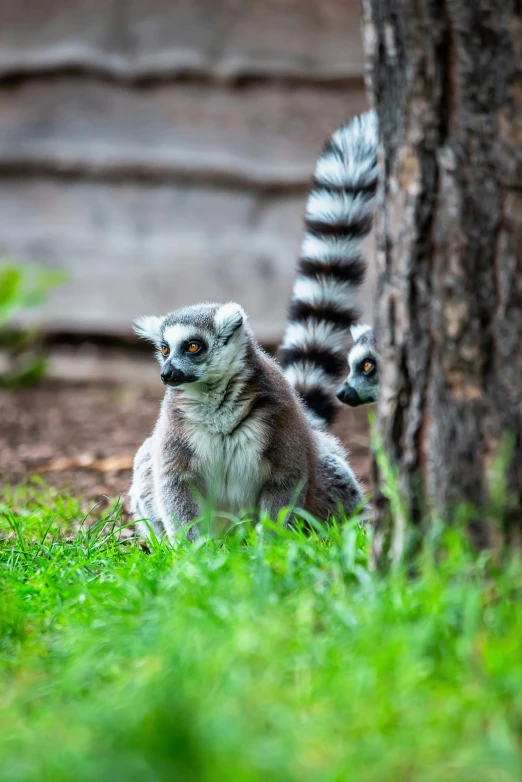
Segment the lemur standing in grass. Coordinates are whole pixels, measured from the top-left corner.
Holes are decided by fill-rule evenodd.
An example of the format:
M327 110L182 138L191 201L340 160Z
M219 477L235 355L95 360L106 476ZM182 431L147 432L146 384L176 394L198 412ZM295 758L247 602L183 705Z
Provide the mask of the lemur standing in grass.
M156 426L136 455L130 495L131 509L139 534L148 537L150 527L159 538L165 535L170 539L182 531L191 540L199 534L194 521L201 515L204 503L210 496L215 511L236 514L259 508L276 520L281 509L293 504L324 520L341 512L349 515L362 501L361 490L338 439L324 431L335 415L335 392L344 372L348 333L357 320L356 297L365 272L360 245L370 226L377 178L375 116L366 113L335 133L317 163L313 188L307 204L306 231L282 349L282 368L260 348L247 324L246 316L239 304L200 304L179 309L163 317L142 317L135 322L136 332L154 343L161 368L161 379L167 387Z

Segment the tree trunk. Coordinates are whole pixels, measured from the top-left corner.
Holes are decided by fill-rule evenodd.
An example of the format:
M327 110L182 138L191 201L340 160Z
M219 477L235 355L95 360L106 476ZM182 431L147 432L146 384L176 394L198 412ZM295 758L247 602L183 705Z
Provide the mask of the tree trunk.
M492 542L494 510L502 493L507 502L503 530L520 539L522 528L522 188L522 0L363 0L365 45L370 86L379 119L382 172L377 221L379 288L376 327L382 356L382 384L377 419L386 458L397 470L401 512L391 512L389 496L378 490L375 559L399 558L403 555L405 518L419 526L431 508L451 522L456 504L476 509L469 521L480 545ZM503 452L505 491L490 490ZM376 485L383 486L385 465L375 463Z

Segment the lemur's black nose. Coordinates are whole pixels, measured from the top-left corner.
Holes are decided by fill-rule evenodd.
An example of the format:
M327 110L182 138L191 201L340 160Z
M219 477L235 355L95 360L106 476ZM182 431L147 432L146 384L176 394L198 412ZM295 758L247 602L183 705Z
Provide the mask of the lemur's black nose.
M173 374L173 369L170 364L168 364L162 369L160 377L163 383L168 383Z
M165 366L162 369L160 376L163 383L168 385L175 386L179 385L187 381L187 377L184 372L172 366L171 362L167 362Z
M361 405L362 401L359 396L356 390L346 382L339 390L336 395L339 400L344 404L354 407Z

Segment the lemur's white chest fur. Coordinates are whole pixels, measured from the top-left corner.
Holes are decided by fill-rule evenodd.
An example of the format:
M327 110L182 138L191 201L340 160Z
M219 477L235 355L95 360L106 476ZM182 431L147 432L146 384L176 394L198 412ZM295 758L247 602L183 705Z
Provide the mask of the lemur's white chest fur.
M250 401L238 405L236 395L225 404L213 404L211 399L205 404L190 404L185 407L183 417L188 444L193 453L203 497L207 500L211 498L216 509L234 513L255 507L259 504L259 496L268 471L261 458L264 446L263 423L259 415L249 415Z

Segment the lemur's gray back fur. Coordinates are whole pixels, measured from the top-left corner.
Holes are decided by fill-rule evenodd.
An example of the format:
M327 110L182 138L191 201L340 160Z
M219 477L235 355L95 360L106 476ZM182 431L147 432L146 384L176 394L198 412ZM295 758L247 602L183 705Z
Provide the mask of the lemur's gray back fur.
M358 294L367 269L362 254L362 243L372 227L377 179L377 126L375 114L369 111L334 132L317 162L312 189L307 202L305 230L280 358L285 377L305 402L310 420L315 427L322 428L332 423L338 409L335 397L341 380L346 372L346 360L351 328L358 320Z

